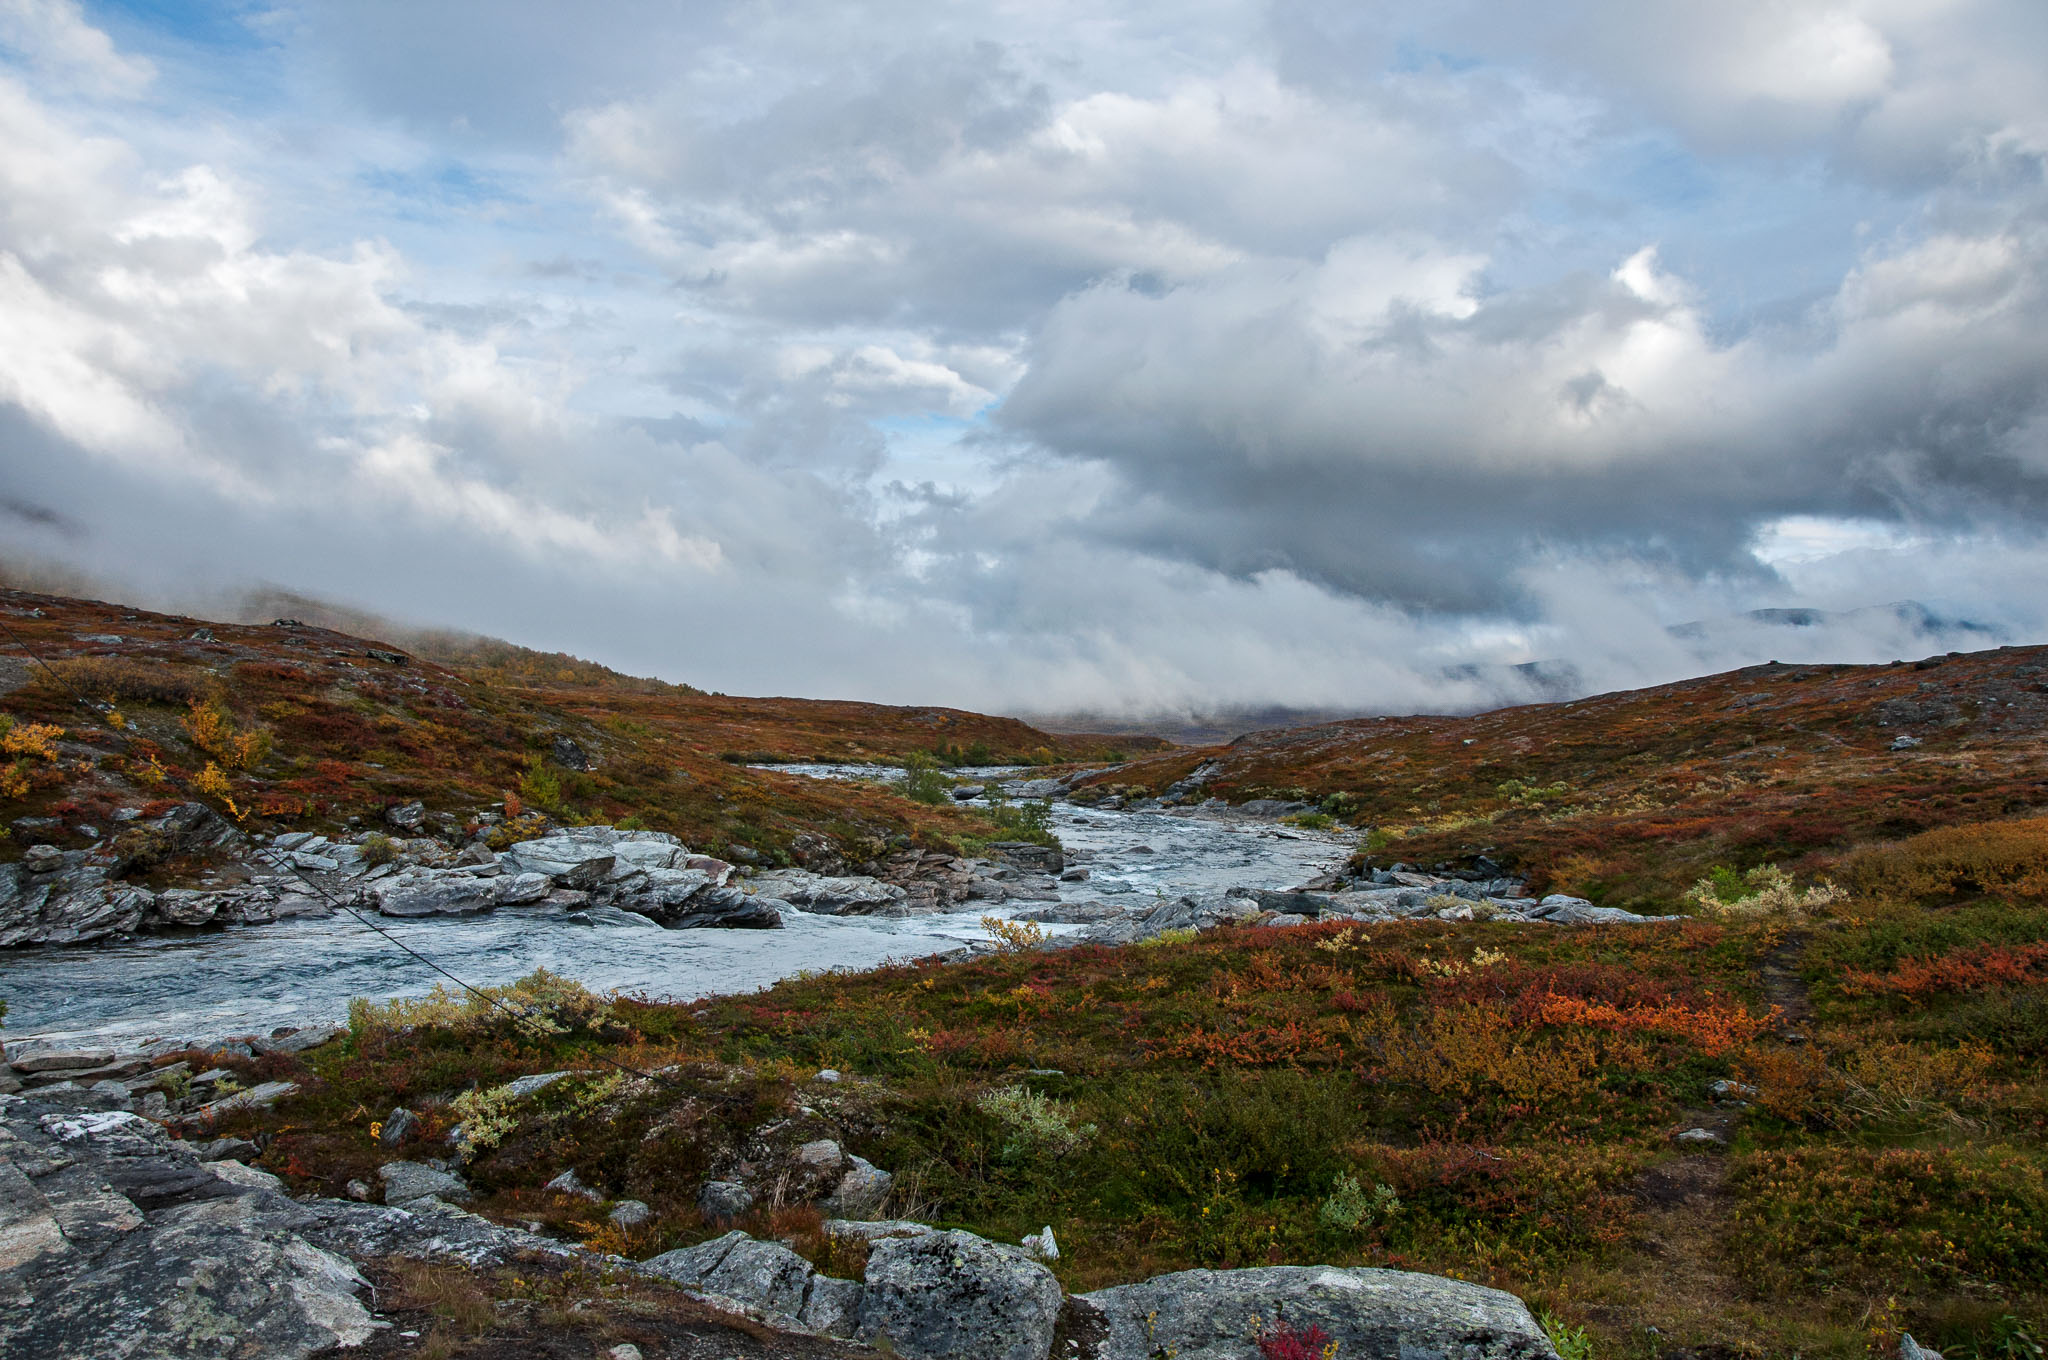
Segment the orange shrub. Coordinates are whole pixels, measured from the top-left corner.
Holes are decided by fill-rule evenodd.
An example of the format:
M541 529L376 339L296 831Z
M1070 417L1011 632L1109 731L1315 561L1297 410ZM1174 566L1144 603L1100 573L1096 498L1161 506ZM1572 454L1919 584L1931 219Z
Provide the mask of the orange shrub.
M1942 992L1981 990L1988 987L2022 985L2048 981L2048 941L2022 945L1976 945L1936 958L1918 958L1901 961L1889 974L1850 969L1842 978L1843 991L1850 995L1894 995L1915 999Z
M1708 1055L1721 1055L1748 1042L1773 1024L1780 1012L1775 1006L1763 1016L1755 1016L1738 1006L1712 1003L1697 1008L1680 1004L1622 1006L1551 994L1539 1000L1537 1012L1541 1024L1565 1026L1583 1025L1619 1033L1654 1032L1687 1040Z
M1534 1036L1522 1034L1506 1007L1473 1005L1434 1009L1419 1027L1386 1042L1380 1068L1385 1078L1416 1083L1439 1095L1453 1095L1469 1101L1497 1093L1513 1102L1534 1106L1581 1099L1595 1090L1600 1063L1599 1042L1587 1035Z
M1327 1065L1340 1059L1340 1048L1332 1036L1298 1021L1289 1021L1285 1024L1256 1026L1233 1032L1211 1031L1198 1026L1176 1037L1147 1043L1155 1056L1196 1059L1205 1067L1232 1066L1286 1066Z

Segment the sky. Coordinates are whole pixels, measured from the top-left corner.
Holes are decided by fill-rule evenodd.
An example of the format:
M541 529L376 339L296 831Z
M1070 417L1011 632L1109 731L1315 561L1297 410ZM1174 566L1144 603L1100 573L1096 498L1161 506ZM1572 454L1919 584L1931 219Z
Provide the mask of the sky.
M1768 659L1868 661L2048 637L2048 7L2035 0L1430 0L1426 3L702 2L0 0L0 554L79 571L130 602L193 609L268 585L721 690L1136 717L1278 705L1384 711L1464 709L1526 697L1518 663L1567 664L1587 691L1651 683ZM1827 610L1796 629L1761 610Z

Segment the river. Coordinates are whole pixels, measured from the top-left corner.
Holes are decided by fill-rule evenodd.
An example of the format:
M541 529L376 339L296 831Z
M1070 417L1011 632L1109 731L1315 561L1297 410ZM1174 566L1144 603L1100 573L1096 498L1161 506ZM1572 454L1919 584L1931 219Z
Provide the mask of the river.
M7 1001L7 1042L143 1041L163 1037L206 1039L342 1019L351 997L385 998L426 993L440 978L375 931L342 914L330 918L141 935L121 943L0 951L0 999ZM829 917L789 911L781 931L596 929L514 911L463 918L377 919L382 929L472 984L502 984L542 966L597 989L679 1000L757 990L803 971L860 969L948 950L985 936L981 916L1013 914L977 904L972 910L915 918ZM1351 845L1338 837L1190 810L1123 812L1053 804L1053 825L1073 864L1089 868L1089 881L1059 885L1062 900L1130 902L1202 889L1294 886L1342 862ZM785 772L831 778L890 776L891 771L846 766L782 767ZM1007 771L973 771L978 777L1002 777Z

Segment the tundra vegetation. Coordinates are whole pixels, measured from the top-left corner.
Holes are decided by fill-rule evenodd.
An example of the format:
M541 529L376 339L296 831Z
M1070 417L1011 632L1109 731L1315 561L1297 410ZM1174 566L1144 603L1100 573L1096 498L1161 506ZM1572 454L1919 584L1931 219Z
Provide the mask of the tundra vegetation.
M2048 817L1925 834L1844 854L1833 869L1844 890L1815 904L1761 876L1776 905L1656 925L1562 928L1491 922L1224 928L1143 948L1013 949L972 960L794 979L762 994L684 1005L592 996L546 976L520 985L541 1018L520 1023L474 998L359 1005L347 1041L304 1057L242 1061L246 1082L292 1076L306 1092L275 1112L234 1115L220 1130L266 1138L265 1165L306 1188L335 1194L392 1155L375 1140L372 1120L401 1103L421 1114L429 1142L464 1124L481 1211L640 1256L714 1236L695 1199L716 1158L800 1100L832 1118L853 1152L898 1173L898 1211L1010 1241L1052 1223L1066 1287L1082 1290L1180 1268L1316 1262L1395 1266L1471 1278L1522 1293L1584 1355L1891 1355L1902 1330L1955 1356L2023 1356L2048 1330L2048 940ZM766 1197L739 1226L789 1238L827 1269L854 1268L819 1231L817 1210ZM541 1188L567 1165L612 1197L645 1200L655 1215L630 1230ZM514 1077L564 1067L582 1072L516 1104L493 1095ZM652 1083L597 1066L599 1055L664 1076Z
M762 993L676 1005L536 975L491 1003L451 995L356 1006L345 1040L303 1054L221 1059L244 1086L287 1077L302 1089L273 1109L231 1111L209 1133L257 1138L264 1168L332 1196L399 1154L378 1139L394 1106L420 1116L407 1156L463 1154L479 1212L640 1257L718 1234L695 1207L702 1183L762 1129L808 1104L856 1154L896 1174L885 1211L1012 1241L1052 1224L1062 1282L1076 1291L1186 1267L1326 1262L1440 1271L1521 1293L1572 1357L1892 1356L1904 1331L1955 1359L2039 1356L2048 1324L2048 776L2040 648L1883 667L1762 667L1643 692L1469 717L1369 720L1148 757L1095 778L1090 796L1283 797L1357 829L1361 861L1496 865L1602 902L1686 919L1587 927L1432 919L1175 932L1135 947L1046 950L1022 928L983 957L792 979ZM375 661L353 640L315 630L214 627L217 642L189 641L194 623L46 599L35 633L107 713L24 671L10 693L4 818L30 813L71 828L153 789L184 797L210 767L254 824L316 827L415 798L441 809L500 798L514 823L535 798L552 817L639 823L702 845L751 844L773 859L807 831L853 844L989 838L987 818L882 788L812 784L743 768L752 752L895 763L982 743L993 761L1104 754L1086 743L945 711L737 700L498 655L490 670ZM844 1274L861 1262L821 1230L819 1209L769 1192L738 1222ZM456 1355L493 1326L481 1277L429 1340ZM569 1167L607 1198L645 1201L653 1214L630 1228L544 1185ZM85 655L81 634L139 636L140 658ZM1319 1338L1275 1329L1268 1354L1319 1354ZM514 1099L510 1081L559 1069L576 1074ZM576 741L590 768L557 759L554 736Z

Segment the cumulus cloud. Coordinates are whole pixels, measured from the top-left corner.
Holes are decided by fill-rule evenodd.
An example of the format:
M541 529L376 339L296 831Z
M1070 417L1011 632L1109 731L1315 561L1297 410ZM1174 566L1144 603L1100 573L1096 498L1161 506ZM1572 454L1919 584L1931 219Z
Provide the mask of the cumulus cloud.
M544 5L316 6L191 28L129 16L112 39L68 0L0 0L0 517L14 546L169 599L265 580L724 688L1134 714L1224 707L1451 708L1532 696L1531 660L1597 688L1762 659L1865 659L2035 633L2048 453L2048 93L2040 9L2021 0L1548 6L1124 6L613 7L598 22Z

